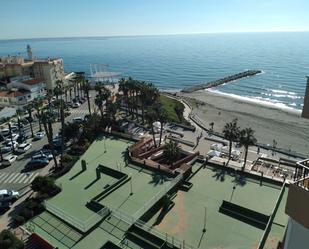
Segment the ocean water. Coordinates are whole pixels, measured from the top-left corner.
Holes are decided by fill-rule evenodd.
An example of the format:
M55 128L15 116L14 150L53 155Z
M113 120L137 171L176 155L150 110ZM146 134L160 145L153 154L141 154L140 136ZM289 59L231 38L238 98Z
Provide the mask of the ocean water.
M83 71L90 73L90 64L108 64L108 71L122 72L122 76L131 76L138 79L153 82L162 90L179 90L185 87L220 78L249 69L261 69L263 73L253 77L241 79L216 88L211 90L252 99L253 100L271 103L278 106L298 109L302 108L306 82L305 76L309 74L309 32L286 32L281 33L239 33L159 36L117 37L67 38L39 39L9 40L0 40L0 55L15 54L20 53L26 55L26 45L30 43L35 57L63 57L66 71Z

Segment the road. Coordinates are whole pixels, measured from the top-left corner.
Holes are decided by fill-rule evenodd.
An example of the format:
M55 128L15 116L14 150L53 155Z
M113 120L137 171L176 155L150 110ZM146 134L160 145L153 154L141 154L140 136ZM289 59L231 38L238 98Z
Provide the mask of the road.
M39 169L27 172L23 172L25 166L28 162L33 154L41 149L47 143L47 138L46 135L43 139L33 142L31 138L27 140L27 142L33 144L30 150L23 154L18 155L17 160L10 166L4 168L0 168L0 189L11 189L19 191L21 195L28 185L29 186L36 176L38 176L43 169ZM88 106L86 101L78 108L70 109L70 115L66 118L66 122L71 122L73 118L78 117L84 117L88 112ZM54 135L58 133L61 125L60 122L53 123ZM39 126L37 121L33 125L34 134L39 131ZM29 137L31 137L31 134L29 125L23 128ZM10 154L11 152L3 155L4 157ZM54 162L51 160L50 164Z

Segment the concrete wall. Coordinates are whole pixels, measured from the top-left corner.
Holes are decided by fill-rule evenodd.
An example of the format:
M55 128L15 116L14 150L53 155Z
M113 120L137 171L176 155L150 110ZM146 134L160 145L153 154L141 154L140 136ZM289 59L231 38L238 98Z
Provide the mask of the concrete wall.
M302 117L305 118L309 119L309 76L307 76L307 85L305 94L304 103L302 114Z
M309 230L291 218L289 220L284 245L284 249L304 249L309 247Z
M308 229L309 229L309 198L309 191L301 187L294 184L290 184L289 189L285 212L293 219ZM309 232L308 235L309 237Z

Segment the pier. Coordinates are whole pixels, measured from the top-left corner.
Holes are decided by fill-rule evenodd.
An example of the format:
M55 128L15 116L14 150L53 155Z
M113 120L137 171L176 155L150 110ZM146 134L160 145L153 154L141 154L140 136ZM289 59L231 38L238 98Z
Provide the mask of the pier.
M261 70L248 70L246 71L232 75L231 75L227 77L212 81L189 87L183 89L181 92L188 93L192 93L192 92L204 89L213 88L211 87L216 87L223 84L236 80L246 77L248 77L253 76L262 72Z

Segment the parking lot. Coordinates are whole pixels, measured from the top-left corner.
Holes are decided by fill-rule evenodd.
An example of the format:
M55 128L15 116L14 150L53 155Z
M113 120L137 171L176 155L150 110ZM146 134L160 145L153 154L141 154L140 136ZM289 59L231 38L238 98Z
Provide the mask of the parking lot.
M38 170L25 171L25 165L30 161L32 156L36 153L41 150L44 145L48 143L46 135L40 140L33 141L31 137L30 124L23 126L22 130L28 136L26 143L31 143L31 148L26 152L22 154L14 153L17 155L17 159L9 166L1 166L0 171L0 189L12 189L18 191L22 194L25 190L27 186L31 184L35 177L39 175L43 168L37 169ZM66 122L71 122L73 118L78 117L84 117L88 112L88 106L86 100L80 107L76 108L70 108L70 115L66 118ZM61 126L60 122L53 123L54 137L59 131ZM38 121L32 123L33 127L34 134L39 132L39 126ZM3 153L4 158L13 153L9 152L7 153ZM7 124L1 126L1 129L9 128ZM5 142L3 140L0 145L2 148ZM54 163L51 159L50 164ZM43 125L42 127L43 131L44 131ZM91 106L93 109L93 104Z

